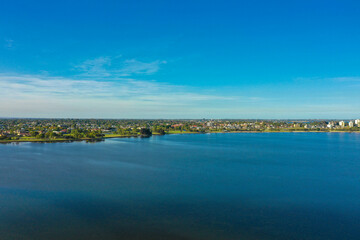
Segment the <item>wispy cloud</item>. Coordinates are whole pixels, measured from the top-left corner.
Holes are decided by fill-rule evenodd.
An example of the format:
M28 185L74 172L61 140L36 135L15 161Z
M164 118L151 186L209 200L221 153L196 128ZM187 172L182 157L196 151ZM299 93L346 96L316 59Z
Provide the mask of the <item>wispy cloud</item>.
M334 96L338 89L334 89L326 95L309 95L308 83L302 88L298 88L277 99L271 99L279 95L275 92L262 97L245 95L246 90L213 88L206 87L198 88L153 81L130 77L108 77L110 78L83 76L78 75L71 77L52 76L48 74L38 75L8 74L2 73L0 77L0 116L15 117L105 117L128 118L158 118L162 117L175 118L226 117L242 118L255 117L259 118L267 116L280 117L302 117L307 116L326 117L333 117L336 112L349 116L357 112L359 108L355 101L358 97L347 98L356 92L346 91L346 98L341 99L341 94L334 100ZM101 60L90 63L94 65L106 63ZM291 98L296 94L301 96L301 101ZM261 93L267 93L266 89ZM328 95L333 97L327 99ZM333 80L333 85L337 85Z
M158 60L149 62L140 61L136 59L122 59L121 56L112 57L104 56L93 59L89 59L78 65L76 65L74 69L78 71L80 76L95 77L128 77L136 75L150 75L155 73L159 71L161 65L167 62Z
M10 98L14 97L19 98L49 97L56 98L108 98L121 100L128 99L135 99L139 101L166 102L165 103L173 102L180 104L201 101L217 100L228 101L242 100L251 101L259 100L256 98L248 98L236 96L229 96L218 94L208 94L204 89L201 93L196 89L191 89L190 87L173 85L154 81L146 81L131 79L122 79L117 81L107 80L102 80L76 79L60 77L53 77L38 75L0 74L0 90L3 94L2 97Z
M340 82L360 82L360 77L355 76L353 77L341 77L329 78L329 80Z
M161 64L166 64L166 61L159 61L159 60L151 62L142 62L135 59L131 59L129 60L125 60L124 63L124 67L116 71L121 74L126 76L130 76L133 74L145 74L147 75L155 73L159 70Z
M0 74L0 90L3 92L2 97L12 98L13 97L30 98L43 96L44 97L61 97L84 96L93 96L102 95L107 86L106 82L102 82L85 80L79 80L71 79L60 77L52 77L36 75L29 75L7 74Z
M82 64L75 66L75 69L81 72L81 74L88 76L95 76L106 77L111 75L111 74L107 69L107 67L111 66L111 61L112 61L110 57L98 57L98 58L86 60Z
M201 117L201 112L206 111L210 114L211 112L228 111L232 108L244 106L264 100L255 96L246 96L232 95L218 88L212 89L206 87L198 88L181 85L175 85L164 82L142 79L150 75L154 76L166 62L162 60L142 61L135 59L124 59L120 56L111 57L103 56L97 58L86 60L74 67L74 75L69 77L59 76L52 76L47 72L37 75L0 73L0 101L7 104L0 104L0 116L46 116L51 117L72 115L70 117L106 117L125 117L189 117L195 114ZM89 114L95 111L96 116Z
M8 49L10 49L14 47L14 40L12 39L5 39L5 42L4 47Z
M304 81L315 82L360 82L360 77L358 76L349 76L345 77L325 77L327 78L319 77L310 77L312 78L307 77L303 77L295 78L295 81L304 82Z

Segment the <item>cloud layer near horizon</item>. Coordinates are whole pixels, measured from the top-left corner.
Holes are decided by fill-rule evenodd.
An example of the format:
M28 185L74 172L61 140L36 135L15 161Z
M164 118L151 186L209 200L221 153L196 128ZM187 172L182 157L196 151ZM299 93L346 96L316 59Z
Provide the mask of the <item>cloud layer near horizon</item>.
M265 118L270 115L274 118L294 118L315 115L319 118L332 117L333 113L346 115L356 112L356 105L340 104L349 98L343 98L339 86L349 86L353 88L358 84L359 78L353 77L347 77L328 79L313 79L297 78L298 88L292 89L285 87L286 91L279 87L278 91L268 92L266 86L258 87L256 91L236 88L201 88L171 84L154 80L144 80L144 77L153 77L167 62L158 60L145 62L134 59L124 59L120 56L114 57L101 57L87 60L78 65L74 66L74 74L69 77L58 76L5 73L0 74L0 117L75 117L85 118L89 117L98 118L203 118ZM308 88L309 84L317 88L316 82L325 83L334 85L334 91L324 95L320 95ZM294 95L301 96L302 101L291 100ZM293 109L288 108L291 101ZM341 90L348 90L351 88L344 88ZM287 99L286 104L283 99Z
M76 78L54 77L41 75L0 74L0 86L1 96L0 115L4 117L108 117L135 117L139 118L160 117L190 117L206 109L210 112L218 108L222 108L233 103L259 101L258 98L222 95L206 89L201 90L183 86L179 86L153 81L138 80L133 78L108 77L106 78L77 76Z

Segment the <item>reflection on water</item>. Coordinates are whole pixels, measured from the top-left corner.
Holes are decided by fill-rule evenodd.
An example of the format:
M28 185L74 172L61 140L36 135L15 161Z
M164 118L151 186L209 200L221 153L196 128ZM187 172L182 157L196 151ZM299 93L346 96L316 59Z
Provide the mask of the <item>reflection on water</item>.
M187 135L155 136L149 138L110 139L92 144L84 142L62 143L28 143L0 145L0 239L179 239L360 239L360 186L359 182L360 158L360 135L343 133L240 133L234 134Z

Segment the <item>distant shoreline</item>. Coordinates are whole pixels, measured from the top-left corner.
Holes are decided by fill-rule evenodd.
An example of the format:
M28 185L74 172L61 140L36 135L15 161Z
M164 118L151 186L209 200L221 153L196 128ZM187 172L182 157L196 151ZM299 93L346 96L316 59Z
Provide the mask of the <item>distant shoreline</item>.
M6 140L0 140L0 144L15 143L23 143L27 142L36 143L53 143L64 142L68 143L75 142L80 142L84 141L91 142L100 142L105 140L109 138L134 138L149 137L151 136L129 135L115 135L105 136L101 138L93 138L71 139L28 139ZM155 136L175 135L180 134L178 135L185 134L217 134L240 133L353 133L360 134L360 131L228 131L226 132L202 132L204 133L196 132L184 132L168 133L163 135L155 133L152 135Z

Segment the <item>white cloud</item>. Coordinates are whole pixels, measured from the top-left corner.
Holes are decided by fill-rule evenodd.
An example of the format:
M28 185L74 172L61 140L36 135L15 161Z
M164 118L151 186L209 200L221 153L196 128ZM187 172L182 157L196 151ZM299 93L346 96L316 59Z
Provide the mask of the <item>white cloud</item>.
M86 80L78 80L70 79L59 77L53 77L33 75L13 75L0 74L0 90L2 93L2 97L12 98L13 97L30 98L37 97L41 96L46 97L50 96L53 97L86 96L94 96L104 94L106 89L108 85L106 82L101 82Z
M145 62L134 59L121 60L121 56L113 57L107 57L99 57L94 59L90 59L85 61L79 65L75 66L75 70L79 71L81 76L94 77L128 77L136 75L150 75L155 73L159 71L161 65L167 62L158 60L150 62Z
M117 70L117 72L125 76L130 76L134 74L145 74L147 75L155 73L159 70L161 64L165 64L166 62L167 61L162 61L156 60L158 61L148 62L149 63L139 61L135 59L130 59L132 60L125 60L124 63L124 67L121 69Z
M120 56L110 57L105 56L85 61L81 64L74 67L77 73L72 77L50 76L46 73L39 75L9 74L0 74L0 103L0 116L13 117L135 117L139 118L160 117L191 117L197 114L201 117L201 112L208 112L229 111L228 109L261 101L261 99L254 97L231 96L224 91L217 89L197 88L169 84L152 80L139 80L141 76L154 74L160 70L160 66L167 63L160 60L145 62L134 59L122 60Z
M111 65L111 58L109 57L98 57L98 58L87 60L85 61L81 64L75 67L78 70L83 74L89 76L100 76L104 77L112 75L105 68Z
M226 96L202 93L198 93L188 87L172 85L164 83L160 83L155 81L144 81L132 79L127 79L123 78L117 81L107 80L102 80L76 79L60 77L53 77L37 75L0 74L0 86L1 96L9 98L13 97L32 98L38 96L60 98L90 98L99 97L119 99L129 98L141 101L164 101L168 102L173 101L178 103L180 99L185 102L197 101L220 100L235 100L240 98L238 97Z
M233 89L231 95L229 90L203 88L199 89L187 86L181 86L152 81L137 80L133 78L114 78L106 79L94 77L79 77L69 78L40 75L0 74L0 117L52 117L117 118L200 118L204 117L235 118L266 118L270 117L287 118L302 118L311 116L318 118L335 117L340 114L344 116L353 117L359 112L359 106L355 101L358 97L339 99L329 102L329 99L321 99L326 96L312 96L306 95L309 87L296 89L285 96L273 99L270 97L278 96L277 92L268 95L264 98L244 96L239 94L247 90ZM291 96L301 93L305 95L300 99L292 99ZM334 91L328 94L334 96ZM346 95L351 94L347 90ZM263 89L264 94L267 89Z
M205 89L201 91L184 86L179 86L153 81L144 81L132 79L108 80L100 80L85 78L79 78L51 77L43 75L0 74L0 103L0 116L15 117L136 117L180 117L182 112L184 117L190 117L190 113L192 114L201 112L201 109L211 109L214 111L223 108L225 109L235 103L239 104L257 101L251 98L207 93Z

